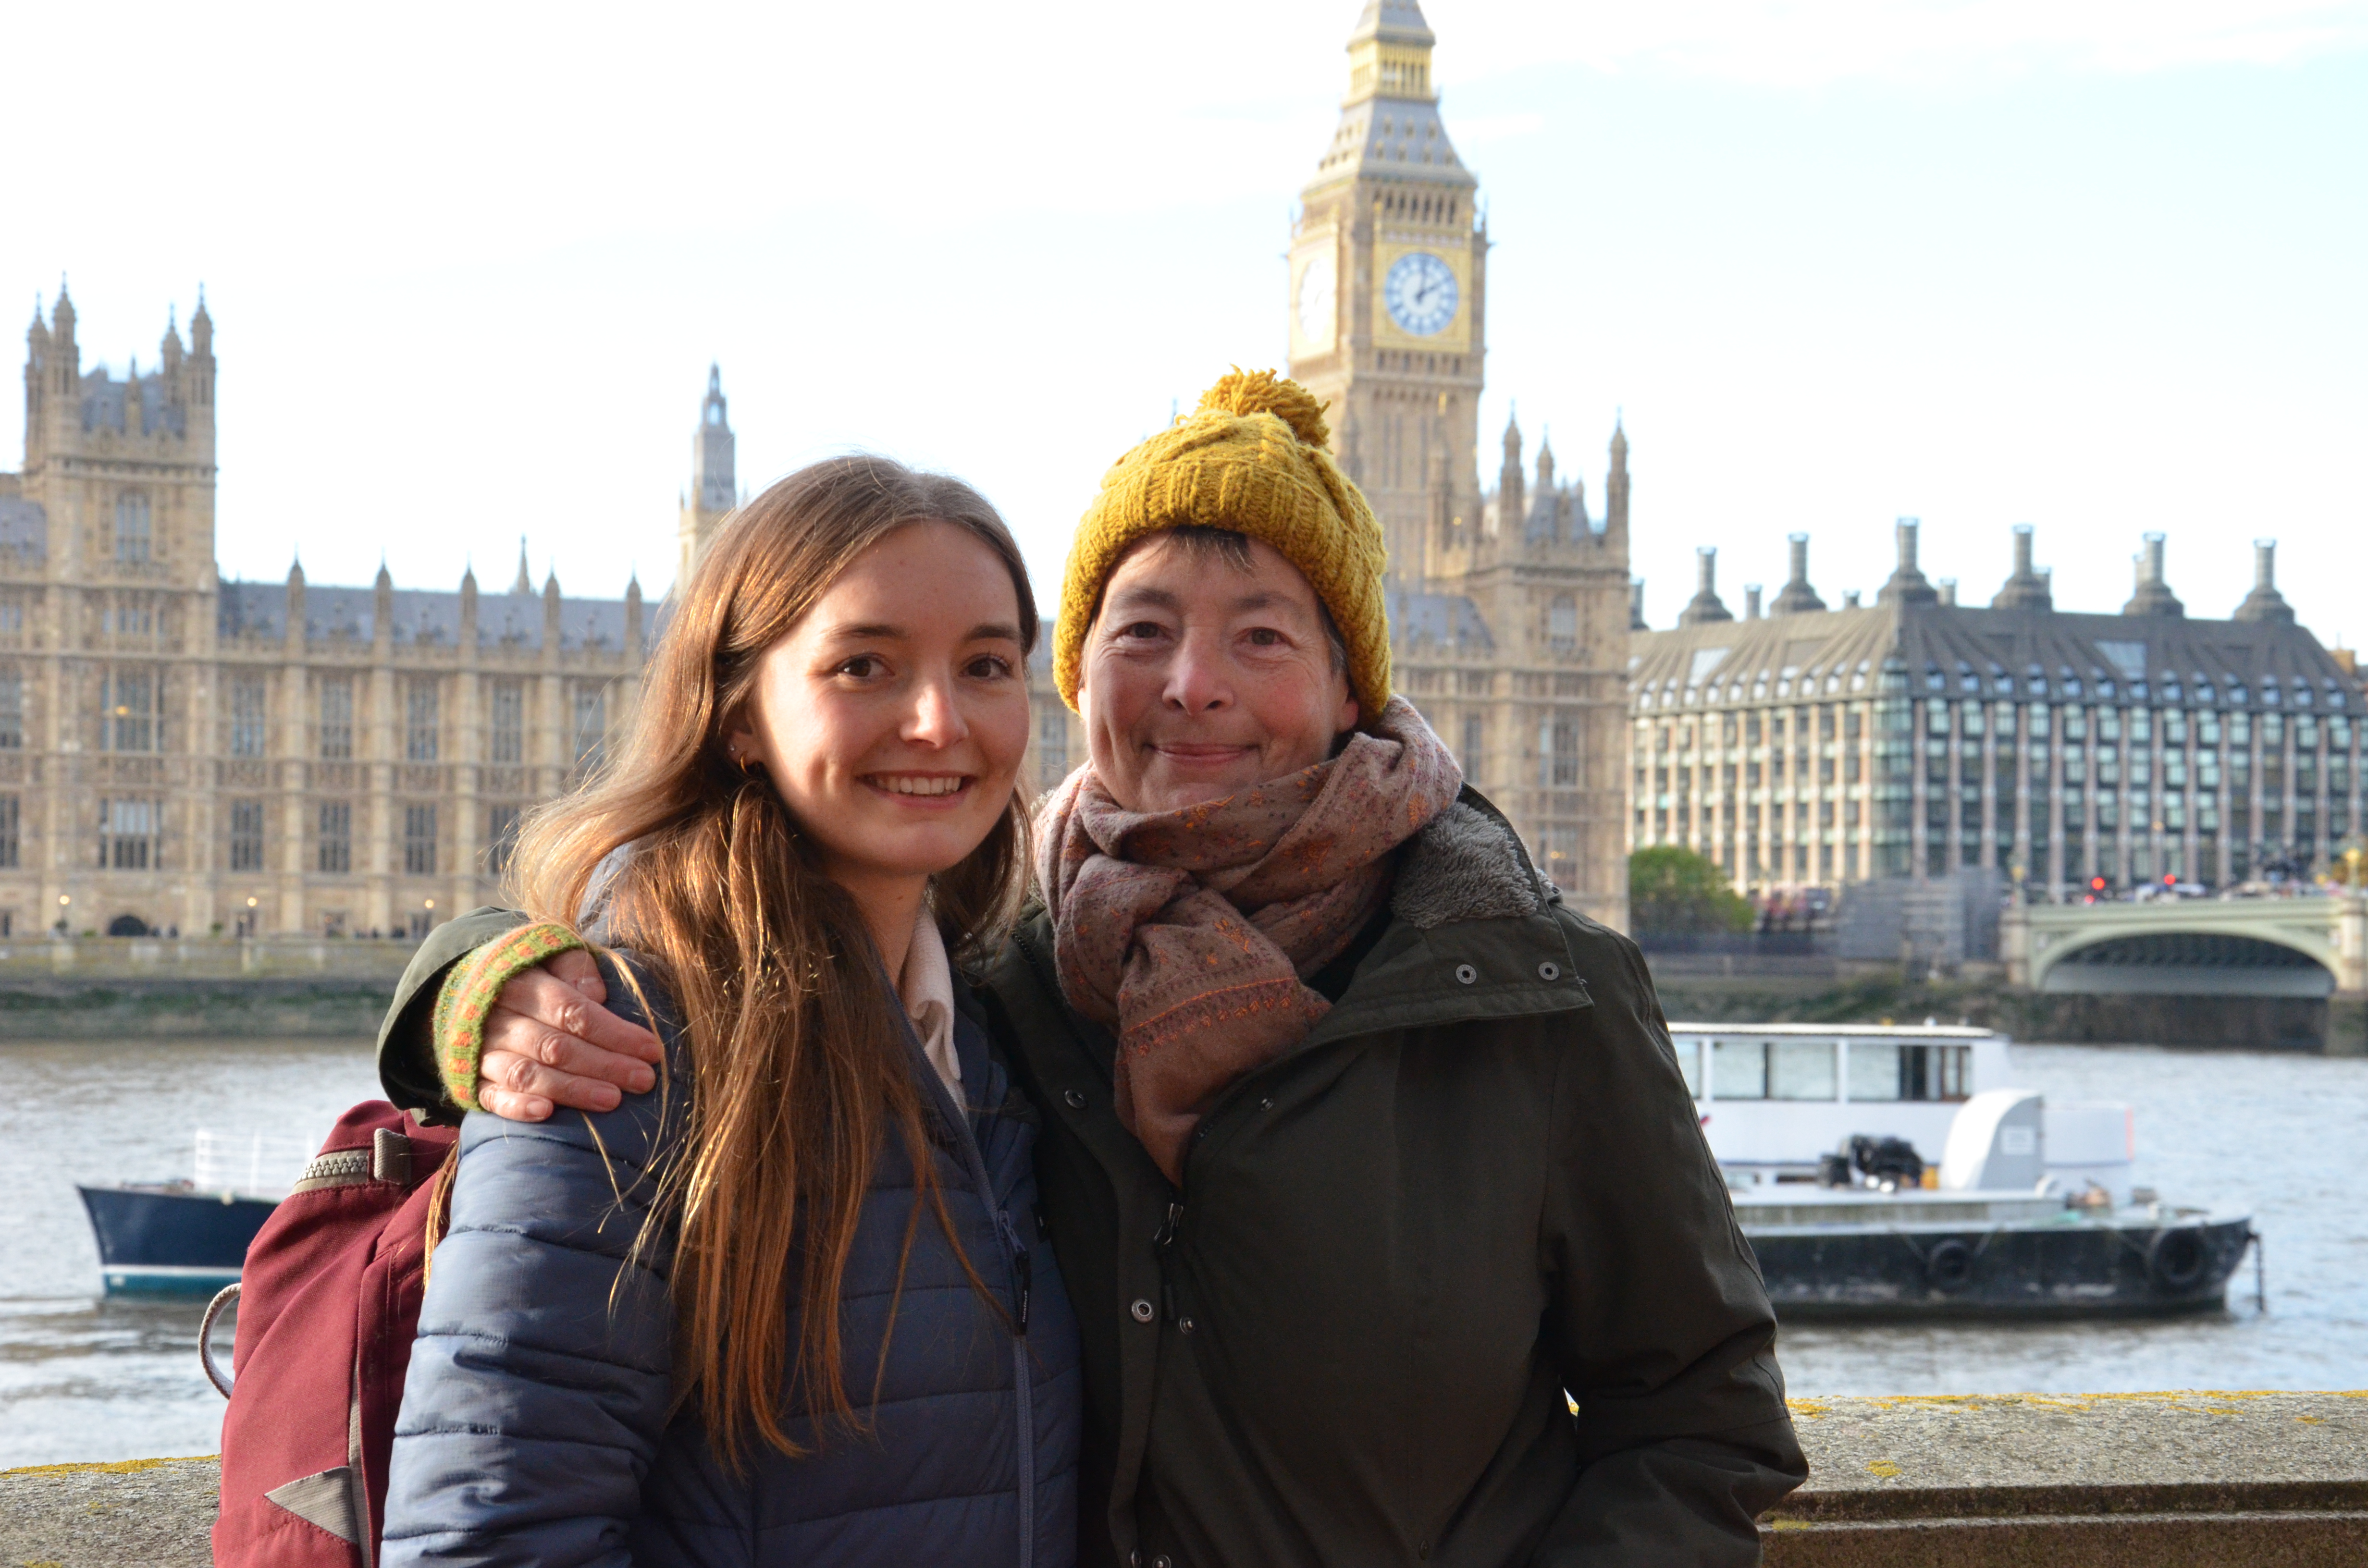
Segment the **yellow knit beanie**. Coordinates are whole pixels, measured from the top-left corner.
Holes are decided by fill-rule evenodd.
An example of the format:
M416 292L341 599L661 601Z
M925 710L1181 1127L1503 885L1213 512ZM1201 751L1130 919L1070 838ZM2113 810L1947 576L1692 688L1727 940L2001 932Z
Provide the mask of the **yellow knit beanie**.
M1386 554L1383 533L1365 498L1331 460L1322 407L1304 387L1271 371L1242 372L1237 367L1203 393L1195 412L1131 449L1108 471L1098 496L1081 518L1066 562L1054 637L1053 675L1061 697L1075 709L1086 635L1110 574L1131 545L1165 528L1190 525L1236 531L1272 546L1304 574L1330 613L1347 648L1349 679L1367 720L1379 714L1390 697L1391 662L1383 586Z

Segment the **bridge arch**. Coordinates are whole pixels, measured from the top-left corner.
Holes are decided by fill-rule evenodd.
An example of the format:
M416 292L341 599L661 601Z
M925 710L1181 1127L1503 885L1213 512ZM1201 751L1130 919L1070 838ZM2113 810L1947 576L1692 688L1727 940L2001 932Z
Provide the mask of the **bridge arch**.
M2037 989L2052 994L2267 996L2323 999L2337 990L2337 977L2324 945L2311 945L2260 931L2232 932L2191 928L2100 935L2064 944L2037 976Z
M2036 992L2133 993L2326 997L2368 991L2368 897L2348 896L2163 901L2124 903L2021 905L2009 911L2000 933L2013 982Z

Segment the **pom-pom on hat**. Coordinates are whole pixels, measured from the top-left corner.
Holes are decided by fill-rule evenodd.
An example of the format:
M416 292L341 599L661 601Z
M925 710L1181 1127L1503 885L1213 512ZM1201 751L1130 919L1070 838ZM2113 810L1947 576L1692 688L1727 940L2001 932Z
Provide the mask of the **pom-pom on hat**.
M1138 444L1108 470L1099 494L1079 522L1066 562L1053 652L1055 684L1064 701L1076 708L1085 638L1110 574L1132 545L1163 529L1189 525L1235 531L1269 544L1303 573L1328 610L1347 649L1349 680L1366 721L1379 715L1390 697L1391 665L1383 585L1386 553L1383 533L1365 498L1329 456L1323 406L1301 384L1269 371L1245 372L1236 368L1203 393L1194 413Z

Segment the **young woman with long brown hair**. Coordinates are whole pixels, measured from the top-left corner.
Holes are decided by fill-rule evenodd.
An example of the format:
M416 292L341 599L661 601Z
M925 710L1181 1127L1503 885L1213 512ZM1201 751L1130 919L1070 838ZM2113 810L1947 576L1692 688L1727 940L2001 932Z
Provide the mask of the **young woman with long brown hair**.
M464 1050L506 980L562 949L592 947L612 1003L666 1041L661 1084L612 1111L525 1125L474 1111L464 1128L448 1232L437 1249L397 1432L385 1521L384 1562L726 1564L959 1562L1063 1568L1074 1559L1078 1400L1075 1324L1034 1221L1031 1115L1011 1091L948 959L997 940L1025 890L1029 828L1015 786L1029 732L1023 663L1039 630L1024 566L1003 522L969 486L871 457L814 465L768 489L724 527L678 599L656 650L630 740L609 767L534 820L512 860L515 896L537 921L479 953L443 992L438 1039Z

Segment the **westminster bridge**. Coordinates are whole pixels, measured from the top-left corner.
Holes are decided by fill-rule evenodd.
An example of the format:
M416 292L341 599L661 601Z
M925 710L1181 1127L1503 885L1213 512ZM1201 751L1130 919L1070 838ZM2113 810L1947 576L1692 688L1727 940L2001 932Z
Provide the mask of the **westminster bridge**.
M2368 994L2368 897L2355 893L2333 896L2164 899L2137 903L2015 906L2000 919L2000 951L2009 984L2040 994L2324 998Z

